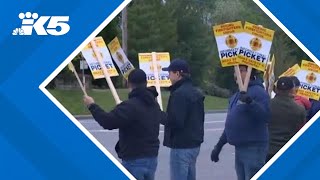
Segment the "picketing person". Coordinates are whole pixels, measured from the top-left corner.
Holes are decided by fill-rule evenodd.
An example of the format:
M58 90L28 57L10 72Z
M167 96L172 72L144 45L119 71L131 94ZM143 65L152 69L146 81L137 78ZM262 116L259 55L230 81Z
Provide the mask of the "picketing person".
M218 142L212 151L211 156L211 160L215 162L219 162L219 155L223 146L227 143L235 147L235 168L238 180L248 180L255 175L264 164L268 149L268 123L270 119L270 98L262 83L262 79L257 76L257 71L253 68L248 87L247 92L239 91L237 92L230 98L227 116L225 124L225 128ZM240 66L241 79L244 80L246 76L248 67L243 65Z
M205 98L201 91L193 85L190 74L190 69L188 63L184 60L179 58L172 61L169 67L162 69L165 71L169 71L169 77L172 84L170 88L170 95L167 108L165 121L161 122L165 125L163 146L170 148L170 180L196 180L196 162L200 151L200 147L204 139L204 120L205 116L204 107L204 100Z
M110 130L115 129L119 129L119 140L116 145L115 149L119 157L122 161L122 165L138 180L154 180L158 161L159 141L158 137L159 133L160 119L164 117L158 103L156 101L157 93L154 88L147 88L147 80L145 72L139 69L136 69L131 71L128 77L128 86L130 91L128 100L124 101L118 105L110 112L105 112L100 106L96 104L92 97L86 96L84 98L84 102L87 106L95 120L104 128Z

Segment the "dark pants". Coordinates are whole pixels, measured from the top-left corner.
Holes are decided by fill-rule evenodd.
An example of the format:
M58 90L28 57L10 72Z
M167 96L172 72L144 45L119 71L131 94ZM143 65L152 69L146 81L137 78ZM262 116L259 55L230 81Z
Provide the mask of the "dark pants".
M171 149L170 156L170 174L171 180L195 180L196 178L196 161L200 151L200 147L196 147L198 148L184 149Z
M155 158L144 158L132 160L124 161L123 159L122 164L137 180L154 180L155 178L155 174L157 166L157 157L153 157Z
M246 146L239 146L235 147L235 167L238 179L239 180L249 180L264 166L266 158L267 152L267 145L248 145Z

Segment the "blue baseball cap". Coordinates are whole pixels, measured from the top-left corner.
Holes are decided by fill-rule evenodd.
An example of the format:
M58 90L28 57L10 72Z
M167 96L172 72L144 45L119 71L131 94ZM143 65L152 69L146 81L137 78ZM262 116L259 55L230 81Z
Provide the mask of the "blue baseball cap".
M161 69L164 71L178 71L184 73L190 73L189 67L188 63L184 60L180 59L175 59L170 63L169 67L163 68Z

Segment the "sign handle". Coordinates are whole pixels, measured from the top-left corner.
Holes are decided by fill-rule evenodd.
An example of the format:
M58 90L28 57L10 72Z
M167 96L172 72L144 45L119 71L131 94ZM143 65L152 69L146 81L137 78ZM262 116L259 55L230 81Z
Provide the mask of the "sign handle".
M244 91L243 81L242 80L240 71L239 66L240 65L236 65L235 67L234 65L234 69L236 74L236 78L240 93L242 91Z
M116 103L116 104L120 104L121 102L121 101L117 93L112 81L105 65L103 64L101 55L100 54L100 53L97 48L96 44L94 40L93 40L91 41L90 42L90 43L94 53L96 56L100 66L101 67L106 80L111 91L113 96Z
M244 81L243 90L244 91L246 92L248 88L249 83L252 71L252 67L248 66L247 71L247 73Z
M269 83L268 92L271 98L271 96L273 91L275 78L274 75L275 59L275 58L274 54L273 54L271 62L271 66L269 76Z
M161 109L162 110L163 110L162 99L160 86L159 75L158 68L157 57L156 52L152 52L152 60L154 72L155 79L156 89L158 93L157 100Z
M68 66L69 66L69 68L74 74L79 84L81 89L83 92L83 94L87 96L86 90L81 81L76 71L72 62L70 62Z

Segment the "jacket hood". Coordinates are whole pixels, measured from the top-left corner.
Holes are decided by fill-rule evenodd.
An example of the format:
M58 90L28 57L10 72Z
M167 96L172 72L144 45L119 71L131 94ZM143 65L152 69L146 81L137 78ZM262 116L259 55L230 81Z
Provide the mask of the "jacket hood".
M263 84L263 80L261 78L257 78L254 80L250 80L248 87L255 86L260 86L264 88Z
M137 98L144 102L147 105L152 105L156 103L155 99L156 97L153 91L154 90L150 90L147 88L136 88L132 90L129 94L129 99L133 98Z
M159 94L158 93L155 86L150 86L152 87L148 87L147 90L153 94L155 98L158 97Z

